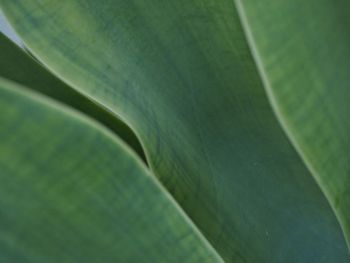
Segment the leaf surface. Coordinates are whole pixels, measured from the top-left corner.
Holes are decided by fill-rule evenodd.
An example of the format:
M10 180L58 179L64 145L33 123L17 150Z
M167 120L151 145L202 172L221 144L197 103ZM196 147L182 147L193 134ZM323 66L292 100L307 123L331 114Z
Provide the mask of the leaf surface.
M349 1L339 1L335 2L330 0L313 1L288 1L288 4L277 1L249 1L239 1L242 14L245 18L257 60L261 62L260 69L265 78L266 85L272 101L284 127L289 136L328 198L341 223L349 245L350 237L350 111L350 20L348 13L350 6Z
M6 37L0 33L0 45L1 49L0 58L0 76L7 79L17 82L61 102L78 110L95 119L109 128L119 136L133 148L138 153L141 158L145 159L142 148L137 138L128 126L121 121L118 117L114 116L100 105L84 96L57 78L49 72L41 65L36 61L34 57L25 52Z
M5 262L166 262L181 262L185 259L189 262L223 262L173 200L130 149L115 136L95 122L68 108L33 93L3 79L0 79L0 135L2 139L0 145L0 261Z
M7 1L1 0L2 5L11 22L30 50L53 71L73 87L104 105L130 125L142 142L150 167L226 262L332 262L349 262L349 256L342 232L334 214L325 197L282 129L271 107L239 17L238 13L232 0L178 1L142 0L126 1L119 0L85 1L21 0Z

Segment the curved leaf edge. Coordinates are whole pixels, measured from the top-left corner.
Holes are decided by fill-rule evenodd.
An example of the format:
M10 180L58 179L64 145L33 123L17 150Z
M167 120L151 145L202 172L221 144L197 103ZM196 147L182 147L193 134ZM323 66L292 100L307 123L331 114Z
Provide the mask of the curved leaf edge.
M254 38L253 34L250 29L249 22L245 14L244 5L242 4L242 0L234 0L235 6L240 19L242 28L246 38L247 43L256 66L266 94L271 106L272 110L275 115L277 120L286 136L295 150L301 158L302 161L325 196L334 214L337 219L342 231L349 250L350 251L350 230L347 226L346 221L342 215L342 214L338 212L332 200L331 193L329 193L325 187L324 188L321 181L319 178L318 173L311 163L310 163L301 146L295 136L288 122L284 117L276 97L274 93L267 73L265 69Z
M135 134L135 133L128 124L117 116L110 110L103 105L85 95L78 89L74 88L65 81L65 79L56 77L55 73L48 67L44 65L42 61L34 55L27 46L22 38L21 40L24 47L20 47L16 45L6 36L0 32L0 42L9 42L4 44L8 47L12 44L12 49L19 56L23 56L23 61L28 61L32 62L34 67L38 68L39 73L45 73L59 84L63 84L60 87L63 91L57 91L53 93L48 90L43 90L22 81L21 83L16 79L12 79L11 76L4 76L2 72L0 72L0 76L13 81L19 83L44 95L62 103L67 106L73 108L78 111L93 118L103 125L109 128L112 132L116 134L128 144L140 156L143 161L147 164L144 148ZM65 100L61 95L68 92L74 102ZM16 59L15 63L22 63ZM11 63L6 61L5 63Z
M216 262L223 263L225 262L216 250L202 233L191 219L177 202L157 178L153 174L152 172L130 146L108 129L95 120L70 107L66 106L62 103L39 93L10 80L4 78L0 76L0 89L6 89L13 93L17 94L35 102L56 110L67 116L96 130L125 152L130 158L134 159L137 165L160 191L170 203L178 212L183 219L193 231L193 232L213 256Z

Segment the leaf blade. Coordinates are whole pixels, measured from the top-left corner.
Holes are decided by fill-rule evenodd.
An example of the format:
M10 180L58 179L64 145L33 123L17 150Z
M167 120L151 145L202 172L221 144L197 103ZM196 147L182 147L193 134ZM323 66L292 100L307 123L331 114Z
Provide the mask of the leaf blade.
M1 260L9 262L101 262L178 262L185 257L190 262L221 262L221 260L171 198L158 183L132 151L115 136L95 122L69 109L35 94L3 79L0 79L1 136L7 139L0 142L0 196L0 233Z
M241 27L240 22L232 1L179 1L175 3L156 1L104 1L98 4L94 1L68 1L62 6L54 1L26 1L2 2L14 25L32 51L72 86L90 96L121 116L139 136L144 146L151 168L226 261L259 262L292 262L309 261L328 262L334 258L341 262L347 262L349 257L340 227L327 201L290 143L277 121L268 101ZM29 28L37 28L34 33Z
M266 85L278 115L288 135L327 197L339 219L349 246L350 230L350 219L348 209L350 202L347 193L349 183L348 179L350 144L349 138L350 126L348 120L348 114L350 109L347 99L350 95L348 87L349 79L347 72L350 66L347 59L350 55L348 44L350 40L345 26L350 23L343 11L349 7L348 1L341 1L335 4L331 1L311 1L304 3L296 1L283 5L271 0L267 9L258 16L253 14L263 7L249 1L241 2L242 10L248 22L258 58L262 62L261 66L268 81ZM281 22L281 14L285 14L289 10L293 10L302 15L298 17L294 15L284 16L285 22ZM272 34L279 40L274 43L269 43L268 39ZM274 27L270 24L273 19L280 27ZM280 81L288 75L291 81ZM282 73L278 68L283 66L286 70ZM300 19L302 19L304 26L300 28ZM322 42L315 48L317 41ZM312 14L313 20L307 20ZM291 57L285 54L293 54Z
M109 112L100 105L79 93L55 77L49 72L32 57L17 46L6 37L0 33L0 45L2 52L0 62L0 76L21 84L78 110L102 123L113 131L132 147L145 162L145 157L141 146L137 138L128 126L116 116Z

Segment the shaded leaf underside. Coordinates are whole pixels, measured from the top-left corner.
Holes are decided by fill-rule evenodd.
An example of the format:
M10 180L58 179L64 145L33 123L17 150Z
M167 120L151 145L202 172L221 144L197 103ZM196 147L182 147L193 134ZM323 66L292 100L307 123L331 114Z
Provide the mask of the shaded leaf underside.
M113 131L135 150L142 159L145 159L142 148L137 139L129 127L124 124L118 117L113 115L94 102L79 93L55 77L38 63L28 54L27 54L20 48L13 43L6 37L0 33L0 42L1 52L0 67L1 77L11 80L37 91L76 109L95 119Z

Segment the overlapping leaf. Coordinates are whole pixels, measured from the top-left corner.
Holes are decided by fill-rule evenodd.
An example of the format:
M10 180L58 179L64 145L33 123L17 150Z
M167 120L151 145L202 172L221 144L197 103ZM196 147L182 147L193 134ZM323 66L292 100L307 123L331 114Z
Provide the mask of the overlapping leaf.
M13 43L6 37L0 33L0 45L1 49L0 70L0 76L14 81L64 103L84 113L97 120L112 130L126 142L144 159L143 150L133 132L118 118L89 99L85 97L55 77L21 49Z
M96 123L77 113L4 80L0 78L0 135L2 139L0 145L0 261L5 262L166 262L181 262L185 259L189 262L222 262L219 257L167 193L149 173L137 157L116 137Z
M260 69L265 78L266 85L276 110L286 130L296 147L303 157L318 182L330 201L342 224L344 231L349 243L350 239L350 122L350 35L349 29L350 21L348 14L350 6L349 1L333 1L329 0L313 1L265 1L248 1L238 1L241 8L242 17L246 22L245 26L251 37L252 48L256 51L256 59L260 61Z
M140 1L104 0L100 1L2 0L2 5L13 25L31 51L53 71L73 87L102 104L130 125L143 143L151 168L225 260L229 262L331 262L348 262L349 257L342 233L331 208L301 159L289 142L272 110L254 60L233 1L226 0L216 1Z

